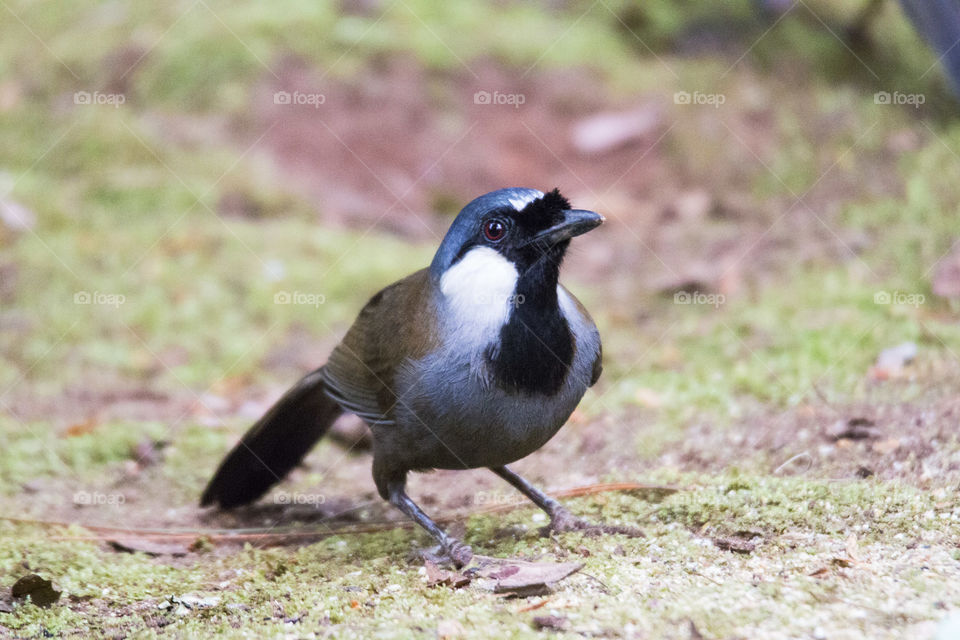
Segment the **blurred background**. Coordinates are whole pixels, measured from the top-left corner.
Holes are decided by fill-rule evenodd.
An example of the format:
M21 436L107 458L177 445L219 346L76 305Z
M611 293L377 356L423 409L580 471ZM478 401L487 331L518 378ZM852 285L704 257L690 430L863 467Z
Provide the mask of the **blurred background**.
M766 473L805 451L804 471L825 477L869 475L924 484L957 478L955 425L959 306L960 123L950 70L960 46L949 45L952 3L847 0L780 2L674 0L439 3L423 0L258 3L210 0L59 3L4 0L0 6L0 499L4 514L172 526L197 524L196 495L222 453L274 398L303 373L321 364L367 298L397 278L426 265L459 207L481 193L506 186L557 187L577 206L603 212L609 223L574 243L563 279L594 314L605 341L605 375L566 429L522 470L554 487L641 474L714 473L734 465ZM294 486L329 486L350 499L358 486L374 501L367 460L352 461L326 443L292 479ZM437 510L466 500L436 474L415 481ZM854 417L871 423L848 433Z
M605 373L557 438L516 468L542 487L557 489L604 481L643 481L697 488L654 503L627 494L581 498L573 507L593 519L635 523L649 531L647 541L582 540L569 549L615 589L588 580L582 614L619 630L630 619L657 638L689 617L714 637L829 637L811 625L847 625L855 637L924 637L902 625L936 619L959 602L957 571L960 381L960 102L960 13L956 0L649 0L434 2L428 0L88 2L1 1L0 6L0 514L36 520L187 530L249 526L271 531L337 515L362 520L395 515L375 494L356 423L344 423L339 443L326 441L254 511L206 515L196 505L200 490L224 452L280 393L324 360L366 300L382 287L428 263L453 216L476 195L505 186L558 187L577 206L602 212L608 223L573 243L562 278L593 313L604 339ZM404 531L340 539L299 550L210 553L210 540L174 552L154 546L135 558L98 543L50 539L46 524L0 522L0 570L5 588L24 567L44 571L75 598L50 612L0 613L0 623L38 637L116 615L114 638L149 625L161 599L185 589L212 589L240 608L215 613L235 627L280 629L296 611L331 601L341 620L422 613L420 574L402 571L404 554L422 538ZM514 496L489 472L416 474L411 491L433 515L508 503ZM541 553L531 511L491 519L473 518L466 538L480 554ZM834 581L838 551L854 530L871 546L870 579ZM746 556L716 549L705 534L771 540ZM520 613L484 600L505 638ZM418 604L365 594L406 584ZM459 620L472 596L458 590L447 613Z

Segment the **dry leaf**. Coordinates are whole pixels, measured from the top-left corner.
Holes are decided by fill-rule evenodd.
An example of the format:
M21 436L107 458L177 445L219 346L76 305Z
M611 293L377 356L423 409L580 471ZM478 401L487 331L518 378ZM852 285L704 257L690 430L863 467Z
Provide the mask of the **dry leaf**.
M74 437L91 434L94 431L98 424L97 420L93 416L83 421L69 425L61 434L65 437Z
M427 586L432 587L440 585L445 585L457 588L470 584L471 578L458 572L444 569L429 560L425 560L425 567L427 578Z
M549 592L550 585L559 581L580 570L584 566L579 563L537 563L518 560L507 560L502 565L489 568L481 568L477 575L495 581L493 592L521 596L537 595Z

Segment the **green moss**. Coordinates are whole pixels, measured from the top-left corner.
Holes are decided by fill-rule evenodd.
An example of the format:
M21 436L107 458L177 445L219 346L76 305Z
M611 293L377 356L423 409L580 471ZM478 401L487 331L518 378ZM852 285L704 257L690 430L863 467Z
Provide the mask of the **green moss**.
M501 518L473 517L468 525L475 547L499 556L547 556L584 562L584 573L564 581L544 612L556 608L578 630L633 627L658 636L668 632L678 619L691 618L703 632L720 637L750 628L752 635L766 635L783 626L808 632L820 624L861 626L865 633L885 635L884 627L935 618L934 600L956 607L960 602L956 581L960 568L948 543L960 532L960 521L929 517L935 499L913 488L871 482L837 483L742 476L712 478L709 484L692 485L657 504L612 493L599 513L586 499L572 503L578 511L644 526L648 538L590 537L568 533L551 540L530 536L483 545L496 529L515 522L535 528L529 509ZM528 603L504 601L476 589L428 588L416 562L406 560L411 537L423 537L406 531L328 539L300 549L246 549L192 558L180 567L140 556L110 553L85 543L47 541L43 530L3 525L5 545L0 545L0 571L9 580L22 571L21 558L29 558L30 568L52 578L72 605L44 609L23 605L13 614L0 614L0 623L24 635L57 632L102 633L111 629L143 630L144 618L169 622L178 633L214 633L238 628L271 637L289 631L325 630L349 637L378 632L394 637L430 635L440 619L457 618L474 634L528 633L531 615L518 611ZM896 617L861 617L859 608L844 603L874 599L878 592L929 604L905 609ZM719 550L709 539L743 529L759 535L757 550L745 555ZM158 608L171 597L191 593L220 599L214 607L177 614ZM922 540L925 567L903 573L886 559L893 552L910 566L913 552L903 550L904 540ZM858 535L859 560L843 569L829 558L845 556L850 533ZM672 479L700 482L704 479L690 475Z

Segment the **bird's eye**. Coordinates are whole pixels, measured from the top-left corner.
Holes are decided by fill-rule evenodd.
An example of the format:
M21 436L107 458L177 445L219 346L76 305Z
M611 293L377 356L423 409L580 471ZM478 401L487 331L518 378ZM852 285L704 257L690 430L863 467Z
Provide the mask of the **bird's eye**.
M485 238L492 242L496 242L502 239L506 235L507 229L507 225L503 220L497 219L490 219L484 225L483 230Z

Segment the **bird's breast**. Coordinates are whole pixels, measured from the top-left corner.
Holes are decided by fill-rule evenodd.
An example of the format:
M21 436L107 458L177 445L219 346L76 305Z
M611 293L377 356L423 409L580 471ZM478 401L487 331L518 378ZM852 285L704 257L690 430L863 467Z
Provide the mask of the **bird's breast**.
M414 467L417 459L433 462L423 465L444 468L466 468L507 464L537 450L559 430L576 407L590 383L593 364L599 350L599 338L592 321L581 313L564 288L558 287L559 305L573 339L573 353L560 386L549 394L504 389L497 384L496 372L484 352L499 339L499 326L486 337L451 330L447 323L438 349L422 358L406 363L397 377L398 392L396 435L402 441Z

